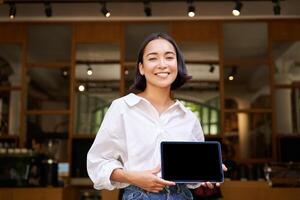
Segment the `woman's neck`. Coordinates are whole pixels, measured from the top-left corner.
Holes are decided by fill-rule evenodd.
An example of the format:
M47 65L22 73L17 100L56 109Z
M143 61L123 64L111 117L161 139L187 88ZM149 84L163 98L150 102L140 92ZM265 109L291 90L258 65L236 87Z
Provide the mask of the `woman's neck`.
M151 88L148 87L138 95L148 100L156 109L159 113L160 114L170 107L174 102L171 97L170 94L170 89L162 88Z

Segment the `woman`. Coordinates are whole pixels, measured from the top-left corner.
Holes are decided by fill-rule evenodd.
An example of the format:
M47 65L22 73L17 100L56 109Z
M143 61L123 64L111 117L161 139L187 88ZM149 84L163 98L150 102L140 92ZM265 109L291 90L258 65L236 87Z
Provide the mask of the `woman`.
M180 87L190 78L187 73L182 54L173 39L166 34L160 33L155 33L148 36L142 44L138 56L135 83L130 90L135 92L113 101L105 116L94 142L87 155L87 165L88 173L93 182L96 189L106 189L111 190L115 188L126 188L122 199L165 199L171 195L175 200L186 199L192 199L192 194L186 187L194 188L199 186L199 184L195 185L175 184L174 182L162 179L160 175L160 145L161 141L175 140L186 141L204 141L204 136L201 126L196 116L179 102L172 99L171 91ZM214 186L210 183L205 183L205 186L212 188Z

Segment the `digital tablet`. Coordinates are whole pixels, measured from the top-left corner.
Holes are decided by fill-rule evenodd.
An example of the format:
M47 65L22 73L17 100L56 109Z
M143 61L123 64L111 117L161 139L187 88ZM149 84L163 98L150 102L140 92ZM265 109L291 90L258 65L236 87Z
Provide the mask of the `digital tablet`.
M174 142L167 141L163 141L161 144L161 166L162 178L166 180L173 181L177 183L193 183L206 182L208 181L213 183L220 182L224 182L224 176L222 166L221 146L219 142L212 141L202 142L182 142L178 141Z

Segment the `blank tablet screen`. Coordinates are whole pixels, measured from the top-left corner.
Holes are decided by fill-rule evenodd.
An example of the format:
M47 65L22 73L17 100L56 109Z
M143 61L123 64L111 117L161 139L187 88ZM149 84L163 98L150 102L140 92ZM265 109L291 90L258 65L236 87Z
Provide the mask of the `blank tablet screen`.
M211 142L161 142L161 161L162 178L166 180L174 181L178 183L193 183L209 181L212 182L224 182L224 177L222 167L221 148L219 142L215 142L209 141Z

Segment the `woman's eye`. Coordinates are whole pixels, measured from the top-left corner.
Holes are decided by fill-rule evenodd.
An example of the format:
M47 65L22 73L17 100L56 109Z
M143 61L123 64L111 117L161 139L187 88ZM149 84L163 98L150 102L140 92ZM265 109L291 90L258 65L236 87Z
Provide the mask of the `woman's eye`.
M173 60L175 58L173 57L166 57L167 60Z
M147 59L150 61L155 61L157 59L154 57Z

